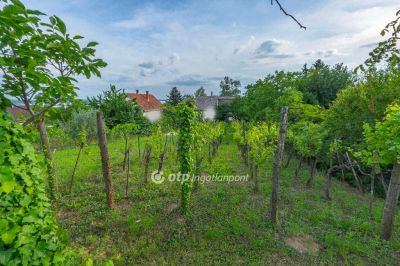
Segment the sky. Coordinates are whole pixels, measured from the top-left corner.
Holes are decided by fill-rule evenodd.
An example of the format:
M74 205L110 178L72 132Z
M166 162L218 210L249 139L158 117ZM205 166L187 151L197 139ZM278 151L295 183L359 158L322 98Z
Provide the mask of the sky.
M108 88L112 84L129 92L148 90L158 98L165 99L170 89L175 85L182 93L191 94L202 85L208 94L212 91L216 95L219 91L219 82L226 75L241 81L243 87L278 70L298 70L306 63L310 65L320 58L328 64L343 63L352 68L362 63L381 38L379 34L383 27L395 17L396 10L400 9L399 0L301 0L279 0L285 9L296 17L303 25L307 26L307 30L300 29L296 23L282 13L276 4L271 6L270 0L215 0L211 1L179 0L67 0L21 0L27 7L39 10L49 15L57 15L66 22L69 33L85 36L85 41L98 41L97 56L107 62L108 66L102 70L102 77L87 79L80 77L78 84L79 90L78 95L82 98L97 95Z

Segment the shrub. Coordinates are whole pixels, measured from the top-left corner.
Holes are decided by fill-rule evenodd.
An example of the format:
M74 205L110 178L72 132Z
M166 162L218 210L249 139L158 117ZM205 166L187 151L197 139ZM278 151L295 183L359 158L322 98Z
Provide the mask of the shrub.
M21 126L10 120L4 112L0 110L0 227L0 265L58 265L63 263L65 259L64 246L57 233L58 228L50 210L50 204L45 192L43 176L43 172L36 159L33 147L28 143L26 134L23 130Z

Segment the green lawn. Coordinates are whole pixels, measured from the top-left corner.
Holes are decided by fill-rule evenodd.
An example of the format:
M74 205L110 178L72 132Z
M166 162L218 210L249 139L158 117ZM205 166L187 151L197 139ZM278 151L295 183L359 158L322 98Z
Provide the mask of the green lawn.
M356 190L344 184L334 183L332 191L333 201L326 201L323 196L324 178L319 174L312 190L305 187L308 169L304 169L298 181L292 179L296 161L283 170L281 179L278 226L274 229L268 219L272 162L268 162L264 168L260 169L261 189L258 193L253 192L253 182L222 183L218 182L204 184L191 196L191 212L184 218L179 215L180 185L166 181L159 186L151 182L144 186L143 177L143 163L134 152L132 156L132 172L129 182L129 194L125 198L125 174L121 167L123 143L116 141L109 145L112 162L113 183L118 207L111 211L106 209L104 189L97 146L93 145L86 148L79 165L77 178L72 195L67 194L65 184L69 181L77 149L58 150L55 154L55 164L60 185L59 199L55 207L60 226L67 232L72 247L84 257L92 256L95 262L99 263L112 259L115 265L133 265L137 264L152 265L168 264L229 265L302 264L397 265L400 260L400 220L398 214L393 241L385 242L379 239L379 227L384 201L376 199L371 221L368 216L368 196L359 195ZM205 161L203 167L204 174L241 175L246 173L235 144L223 142L211 166ZM166 157L165 174L176 172L179 167L173 152L169 152ZM157 159L153 158L150 172L156 169ZM286 243L297 245L297 249L290 247Z

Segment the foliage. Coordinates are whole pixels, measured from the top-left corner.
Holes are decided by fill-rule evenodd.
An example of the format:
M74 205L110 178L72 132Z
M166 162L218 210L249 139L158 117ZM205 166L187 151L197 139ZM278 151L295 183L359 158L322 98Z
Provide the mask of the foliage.
M178 111L177 113L178 108L177 106L169 105L171 104L166 104L162 111L162 114L160 122L161 127L164 132L170 132L176 130L178 126Z
M49 110L47 116L47 121L53 125L57 125L60 123L64 123L70 120L71 119L73 114L76 113L88 111L92 108L83 100L79 99L75 99L68 103L62 104L61 106L57 106Z
M190 178L182 182L181 195L181 210L182 214L186 215L189 207L189 202L192 186L192 182L191 177L193 169L192 150L193 152L193 141L194 135L193 128L194 118L195 114L193 106L185 103L180 103L178 106L179 127L178 144L178 153L180 165L180 172L183 174L187 174Z
M383 61L389 62L391 64L399 64L400 60L400 50L398 47L398 42L400 38L400 9L396 13L396 18L392 21L387 24L381 32L381 36L390 36L386 40L379 42L377 47L372 50L369 54L370 57L363 64L358 66L355 70L356 72L360 69L365 72L365 67L371 68L376 66L379 63Z
M65 260L64 246L59 237L57 232L58 228L51 211L49 201L45 193L43 176L44 174L35 157L35 152L33 148L26 140L27 136L21 127L7 118L3 111L0 111L0 156L0 235L0 264L5 265L62 265Z
M394 104L387 107L385 116L384 121L378 122L373 126L366 124L364 126L364 135L367 147L362 153L363 156L368 158L368 164L373 165L371 164L377 163L385 165L396 163L394 162L400 163L400 104ZM373 152L376 152L376 157L374 158Z
M292 137L292 141L295 148L298 153L303 157L308 158L313 157L317 157L320 153L323 146L326 135L326 133L323 128L321 124L318 124L310 122L302 122L297 123L293 125L291 130L293 131Z
M175 106L179 104L183 99L183 98L180 92L177 88L178 87L173 87L170 91L168 96L167 97L166 103L170 105Z
M326 111L325 116L324 124L328 131L330 140L336 139L342 141L344 146L351 147L356 147L362 145L363 137L363 123L372 123L383 119L386 106L395 100L400 98L400 71L398 68L390 69L379 71L370 71L362 82L352 87L349 87L339 92L337 99L333 103L331 107Z
M240 95L240 89L241 84L239 80L234 80L231 78L227 76L225 76L223 80L220 83L220 87L221 91L220 92L220 96L236 96Z
M97 136L97 127L96 112L93 108L88 110L80 110L79 112L75 111L71 113L71 118L65 122L60 121L60 128L74 140L76 140L80 131L84 129L86 132L89 143Z
M203 86L201 86L201 87L197 89L194 95L196 97L203 96L207 96L207 95Z
M266 159L270 157L275 152L279 130L276 125L268 125L265 123L261 123L250 127L247 133L248 139L250 146L249 157L252 162L258 165L264 163Z
M303 71L303 75L300 79L297 88L304 94L304 102L310 104L318 104L324 107L329 107L330 103L335 99L338 92L348 86L352 85L354 82L353 73L346 68L343 63L337 64L332 67L323 63L322 60L317 60L310 69L304 68Z
M97 96L88 99L89 103L94 109L101 110L104 116L106 125L110 128L112 128L119 124L134 123L140 126L140 128L146 128L149 123L143 115L143 111L139 105L135 101L127 100L127 95L124 90L117 89L115 85L110 85L110 89Z
M3 1L7 3L0 9L0 16L3 20L0 24L1 39L0 46L0 61L2 73L2 86L0 86L0 93L15 98L24 103L26 110L30 113L30 117L25 123L31 122L42 116L56 104L71 101L76 95L76 79L72 77L83 74L88 78L93 74L100 77L99 69L105 67L106 63L100 59L95 58L95 51L96 42L89 42L84 48L76 41L84 38L78 35L72 36L67 33L66 25L59 17L55 16L48 17L39 11L27 9L20 1Z

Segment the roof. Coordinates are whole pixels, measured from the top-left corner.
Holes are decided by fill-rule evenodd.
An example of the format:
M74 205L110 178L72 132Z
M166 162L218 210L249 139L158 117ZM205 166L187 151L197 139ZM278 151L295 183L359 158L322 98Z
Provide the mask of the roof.
M212 108L213 108L219 105L228 103L232 101L235 97L233 96L199 96L195 98L196 102L197 109L204 110L211 107Z
M142 108L145 112L155 110L159 110L163 108L163 106L161 102L153 95L149 93L144 94L136 93L127 93L128 96L131 100L135 100L138 105L142 107Z

